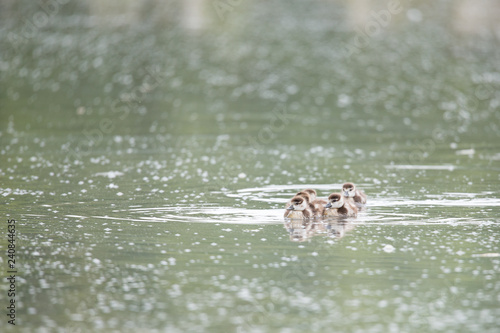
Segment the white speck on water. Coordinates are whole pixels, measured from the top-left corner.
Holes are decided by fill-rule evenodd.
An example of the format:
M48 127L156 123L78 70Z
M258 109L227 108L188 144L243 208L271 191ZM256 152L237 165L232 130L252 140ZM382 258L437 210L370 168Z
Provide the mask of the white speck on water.
M500 257L500 253L484 253L480 254L474 254L471 256L476 257Z
M71 314L70 317L72 321L83 321L84 319L82 314L81 314L73 313L75 314Z
M384 308L388 306L388 301L386 300L382 300L377 303L379 304L377 304L379 308Z
M391 253L395 252L396 248L395 250L395 247L389 244L388 244L383 247L383 251L387 253Z
M338 97L337 106L342 108L343 107L349 106L352 102L352 98L349 96L345 94L340 94Z
M124 175L124 173L119 171L107 171L109 172L104 172L96 173L95 176L102 176L107 177L111 179L115 178L115 177Z
M413 22L421 22L423 17L422 13L420 10L413 8L412 8L408 10L406 14L408 19Z
M253 301L252 293L246 288L242 288L238 291L237 295L240 299L248 301Z
M50 288L50 286L45 279L41 279L39 280L40 286L42 289L46 289Z
M123 196L123 193L121 192L117 192L116 195L119 196Z
M475 153L475 149L471 148L473 149L464 149L455 151L456 154L459 155L466 155L470 157L472 157Z
M103 62L103 61L102 57L96 57L92 62L92 66L95 68L97 68L101 66Z
M286 90L287 94L291 95L295 95L299 90L299 88L295 85L293 84L288 86L287 85Z

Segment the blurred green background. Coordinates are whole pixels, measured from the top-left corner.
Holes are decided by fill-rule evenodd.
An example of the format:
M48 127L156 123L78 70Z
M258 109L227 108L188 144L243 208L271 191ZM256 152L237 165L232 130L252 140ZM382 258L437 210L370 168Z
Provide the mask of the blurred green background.
M196 0L177 1L59 0L33 1L0 0L0 189L3 217L18 220L19 291L18 330L25 332L140 331L179 332L249 332L342 331L347 332L496 331L500 325L499 243L500 125L500 3L496 1L278 1ZM322 197L338 189L344 181L353 181L369 195L369 207L346 225L333 222L300 237L304 242L291 242L294 231L281 220L284 202L303 187L315 187ZM1 250L6 250L7 228L2 228ZM6 303L6 284L0 285L2 303ZM3 318L0 327L15 331Z

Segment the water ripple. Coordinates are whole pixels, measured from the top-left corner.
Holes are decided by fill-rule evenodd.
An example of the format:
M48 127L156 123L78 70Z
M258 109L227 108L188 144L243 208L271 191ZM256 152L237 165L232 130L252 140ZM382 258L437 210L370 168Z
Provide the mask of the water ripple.
M278 224L283 223L283 210L280 206L299 190L305 188L316 188L319 196L323 197L332 192L332 188L340 188L342 184L294 184L292 185L273 185L240 189L223 193L226 197L248 201L254 201L265 202L275 208L257 209L221 206L209 203L205 204L152 207L132 206L128 209L115 211L118 216L100 215L91 216L95 218L114 220L118 219L139 222L186 222L209 223L246 224ZM428 195L422 199L391 196L384 197L380 196L371 197L366 208L361 210L357 219L352 219L352 223L396 223L401 224L452 223L488 223L491 207L500 207L500 198L485 197L491 193L447 193L440 195ZM474 208L467 214L456 214L455 209ZM370 185L362 184L359 187L370 189ZM124 213L126 217L120 217ZM66 215L70 217L75 215Z

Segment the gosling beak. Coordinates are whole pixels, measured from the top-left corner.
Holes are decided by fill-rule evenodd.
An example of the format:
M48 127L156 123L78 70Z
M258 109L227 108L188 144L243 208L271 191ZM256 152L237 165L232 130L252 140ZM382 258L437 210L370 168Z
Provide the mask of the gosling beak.
M344 191L344 195L345 197L349 197L349 191L345 190L347 191Z
M294 210L294 206L292 205L291 205L286 209L289 210Z
M330 202L324 207L327 208L331 208L332 206L331 202Z

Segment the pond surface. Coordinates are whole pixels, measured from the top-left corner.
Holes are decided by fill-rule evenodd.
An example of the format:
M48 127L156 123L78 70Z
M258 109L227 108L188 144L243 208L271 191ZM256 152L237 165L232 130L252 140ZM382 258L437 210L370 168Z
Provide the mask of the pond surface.
M498 332L500 325L500 35L498 2L459 1L388 2L380 1L184 1L108 2L54 0L44 7L28 1L0 1L0 192L2 204L0 303L8 305L7 219L16 219L16 326L9 325L3 313L0 328L5 332ZM302 222L283 221L284 204L298 191L311 186L322 198L339 191L344 181L351 181L368 194L368 204L356 219Z

